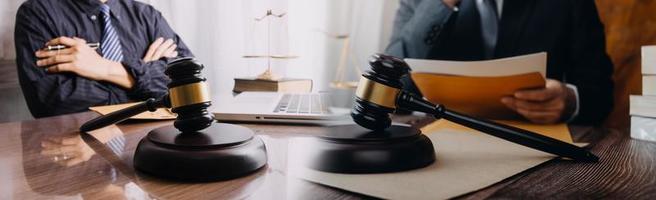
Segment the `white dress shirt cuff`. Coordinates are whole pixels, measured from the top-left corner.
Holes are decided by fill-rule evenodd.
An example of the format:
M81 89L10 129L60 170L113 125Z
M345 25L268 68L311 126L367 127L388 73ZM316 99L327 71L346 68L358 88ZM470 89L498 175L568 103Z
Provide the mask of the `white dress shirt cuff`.
M571 116L570 116L566 122L568 123L572 121L578 116L580 107L579 95L578 90L576 86L572 84L566 84L566 88L567 87L573 90L575 95L576 102L575 107L575 109Z

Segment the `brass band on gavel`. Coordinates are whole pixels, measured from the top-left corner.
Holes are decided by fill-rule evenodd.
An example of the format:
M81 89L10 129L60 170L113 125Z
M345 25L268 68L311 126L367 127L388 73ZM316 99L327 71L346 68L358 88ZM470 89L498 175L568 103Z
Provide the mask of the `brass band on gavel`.
M171 104L172 108L174 109L178 107L200 103L208 102L211 101L210 92L209 94L209 89L206 82L202 81L200 82L192 83L175 87L169 89Z
M400 92L400 89L395 88L371 80L363 76L360 79L356 92L356 96L361 99L367 101L374 103L378 105L383 106L390 108L396 108L396 98Z

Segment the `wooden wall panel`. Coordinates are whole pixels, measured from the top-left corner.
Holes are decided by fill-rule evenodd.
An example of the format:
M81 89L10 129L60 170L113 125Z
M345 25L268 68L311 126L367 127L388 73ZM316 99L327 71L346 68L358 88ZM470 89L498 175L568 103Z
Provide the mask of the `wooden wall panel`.
M640 46L646 45L656 45L656 0L596 0L597 5L601 19L605 25L607 46L607 50L614 64L615 69L613 78L615 81L615 106L611 114L604 125L608 127L626 130L629 126L629 94L641 94Z

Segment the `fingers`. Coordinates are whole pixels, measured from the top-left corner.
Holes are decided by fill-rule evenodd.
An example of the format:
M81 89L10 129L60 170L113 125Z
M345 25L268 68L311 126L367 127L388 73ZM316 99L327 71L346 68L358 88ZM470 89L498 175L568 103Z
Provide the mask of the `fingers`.
M535 102L519 100L515 101L516 108L529 110L546 111L562 111L564 108L564 104L563 100L558 98L555 98L551 100L546 102Z
M561 118L562 113L564 109L564 103L561 99L557 98L550 101L544 102L534 102L521 100L511 97L505 97L500 100L504 104L509 108L515 111L529 120L535 123L547 124L554 123L558 122Z
M81 50L77 48L83 48L87 47L86 44L86 40L80 38L74 37L75 38L64 37L60 37L52 40L45 44L48 46L49 45L64 45L71 48L67 48L56 50L50 50L42 49L35 52L35 56L38 58L46 58L61 55L73 54Z
M514 110L521 109L536 111L560 111L565 108L565 104L561 98L555 98L545 102L527 101L514 98L510 97L501 98L501 102L510 108Z
M74 37L76 38L64 37L58 37L47 42L46 45L47 46L62 45L70 47L78 45L82 45L86 44L86 41L80 38ZM66 49L47 51L49 50L38 50L35 54L38 58L42 58L49 57L57 55L66 54L70 54L72 53L76 50L72 48L64 48Z
M521 90L514 93L514 97L518 99L534 101L546 101L551 99L555 97L556 93L552 90L548 88L544 88L544 89Z
M175 40L169 39L164 40L164 39L160 37L155 40L150 46L143 59L144 62L148 62L152 61L157 60L163 57L177 57L178 53L176 50L177 46L174 41Z
M80 148L74 145L65 145L67 146L62 146L55 148L45 148L41 151L41 155L60 155L66 153L73 153L75 152Z
M554 111L532 111L519 108L518 107L517 112L531 121L535 123L548 124L559 122L561 113Z
M42 146L42 147L46 148L54 146L59 147L57 146L66 145L76 145L81 142L81 138L79 136L75 136L73 137L57 137L47 138L41 142Z
M56 56L49 57L42 59L38 60L36 64L40 67L50 66L53 65L58 64L71 62L75 60L75 56L71 55L54 55Z
M547 79L545 88L537 89L520 90L514 93L514 97L520 99L524 100L537 101L545 101L550 100L556 97L558 97L564 94L563 84L556 80L551 79Z
M46 46L53 45L61 45L70 46L74 46L78 44L79 40L73 38L67 37L58 37L47 42L46 45Z
M515 111L531 121L537 123L554 123L560 121L566 106L566 98L567 94L563 84L557 80L547 79L545 88L539 89L522 90L515 92L512 97L505 97L501 99L501 102L509 108Z
M41 147L45 149L50 149L55 148L61 146L58 142L48 141L50 140L45 140L41 142Z
M75 136L77 137L70 137L64 138L61 140L61 144L64 145L75 145L81 142L81 140L80 136Z
M163 54L163 56L169 58L176 57L177 55L177 50L176 52L177 46L178 45L174 44L170 46L169 45L169 49L168 47ZM175 52L175 56L174 54Z
M54 56L59 55L71 54L78 50L77 49L71 48L66 48L66 49L47 51L49 50L40 50L35 53L36 57L39 58L45 58Z
M149 47L146 53L146 54L143 59L146 62L152 61L153 56L158 47L164 42L164 39L160 37L161 38L157 38Z
M82 158L78 157L74 157L74 158L66 160L65 161L63 164L64 166L68 167L76 165L83 162L84 160Z
M59 64L46 68L46 71L50 73L68 72L75 71L72 69L76 66L74 64L70 63L61 63L63 64Z
M167 39L166 41L159 46L153 55L152 60L158 60L163 57L166 50L170 48L169 47L173 45L174 41L171 39Z

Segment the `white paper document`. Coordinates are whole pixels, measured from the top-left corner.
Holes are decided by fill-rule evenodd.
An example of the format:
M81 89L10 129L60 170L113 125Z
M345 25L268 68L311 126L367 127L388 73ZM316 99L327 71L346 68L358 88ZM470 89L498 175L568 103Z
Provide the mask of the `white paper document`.
M433 143L436 151L436 162L427 167L404 172L375 174L342 174L322 172L307 168L300 163L292 163L288 172L293 176L321 184L371 196L387 199L445 199L454 197L484 188L502 180L554 158L555 156L480 133L451 130L446 129L433 132L427 135ZM304 162L301 155L306 147L302 145L293 145L289 150L289 162ZM293 144L304 143L299 141Z
M448 61L436 60L414 59L404 59L411 68L413 73L425 73L442 74L466 76L492 77L503 76L508 76L520 74L525 74L534 72L538 72L544 77L546 77L547 52L538 53L525 55L499 59L482 61Z

